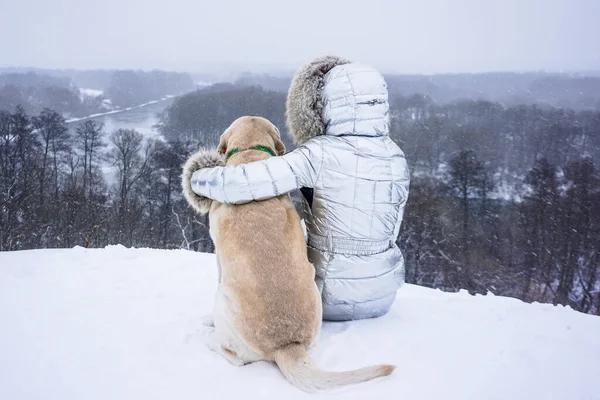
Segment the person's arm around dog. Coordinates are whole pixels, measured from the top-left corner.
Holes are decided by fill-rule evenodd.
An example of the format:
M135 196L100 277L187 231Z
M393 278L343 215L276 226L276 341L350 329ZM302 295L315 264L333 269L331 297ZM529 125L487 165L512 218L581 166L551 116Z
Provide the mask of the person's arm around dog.
M199 169L192 174L191 181L191 189L199 196L206 197L225 204L242 204L257 200L262 200L282 195L303 187L312 188L320 171L322 156L321 142L316 138L305 143L291 152L285 155L238 166L225 166Z

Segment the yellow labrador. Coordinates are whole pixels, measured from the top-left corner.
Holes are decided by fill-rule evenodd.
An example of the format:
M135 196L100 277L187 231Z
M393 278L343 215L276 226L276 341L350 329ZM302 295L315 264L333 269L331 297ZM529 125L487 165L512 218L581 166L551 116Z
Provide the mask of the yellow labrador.
M390 374L396 366L380 365L344 372L327 372L313 367L307 351L314 343L320 331L322 318L322 308L320 294L315 283L315 269L308 260L305 241L300 219L289 196L284 195L272 199L239 205L228 205L212 201L209 212L211 237L215 244L219 270L219 282L213 313L205 322L215 328L209 344L210 348L237 366L261 360L274 361L288 380L300 389L311 391L362 382ZM286 153L278 129L268 120L258 117L240 117L221 135L218 154L228 156L226 165L239 165ZM198 155L189 160L184 178L190 177L194 170L203 167L202 155Z

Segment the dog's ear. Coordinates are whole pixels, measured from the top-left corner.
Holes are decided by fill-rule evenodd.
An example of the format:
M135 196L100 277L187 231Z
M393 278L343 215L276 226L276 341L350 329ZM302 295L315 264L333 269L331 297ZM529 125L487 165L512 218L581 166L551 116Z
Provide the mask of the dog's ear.
M275 139L275 145L277 154L280 156L285 154L286 150L284 143L279 139L277 139L279 138Z
M229 128L221 135L219 144L217 150L217 152L221 155L225 155L227 151L227 146L229 138L231 135L231 131Z
M275 132L270 132L271 135L274 141L276 153L280 156L285 154L286 149L284 144L281 140L281 137L279 129L273 124L272 124L274 131Z

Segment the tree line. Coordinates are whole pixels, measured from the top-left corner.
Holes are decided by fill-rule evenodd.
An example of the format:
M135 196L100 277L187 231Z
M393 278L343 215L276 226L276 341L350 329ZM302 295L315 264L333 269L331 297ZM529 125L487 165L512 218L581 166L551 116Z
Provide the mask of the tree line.
M465 289L473 293L492 293L516 297L524 300L569 305L584 312L600 314L600 173L590 157L570 161L563 169L543 158L537 160L524 179L527 190L521 201L492 199L488 196L495 184L484 164L472 150L462 150L450 160L447 181L428 176L418 176L413 178L403 229L398 241L406 256L407 281L450 291Z
M408 157L412 179L410 196L398 243L406 256L407 282L453 291L465 288L473 293L493 292L522 299L568 305L583 312L600 314L600 175L595 162L600 151L600 113L528 106L507 107L491 102L472 100L439 104L424 96L407 96L391 93L391 136L403 149ZM213 251L206 217L195 216L182 198L180 186L181 167L189 155L200 147L216 147L220 133L239 115L261 115L273 121L281 130L290 151L294 146L285 135L285 94L260 88L223 84L182 96L161 114L158 125L161 139L149 141L132 129L105 132L102 125L90 119L69 130L60 114L48 109L31 117L21 108L0 112L0 207L0 250L74 246L99 247L117 243L134 247L183 248L198 251Z
M404 97L394 92L391 97L392 121L391 136L405 151L411 170L411 192L399 241L407 260L407 277L409 282L450 290L466 289L476 293L492 292L527 300L569 305L578 310L600 314L600 174L594 161L600 156L600 111L577 111L534 105L503 106L489 101L473 100L439 104L422 95Z
M0 111L0 250L13 250L78 246L101 247L111 244L122 244L128 246L147 246L159 248L188 248L211 251L212 245L207 234L207 221L191 214L181 196L179 177L183 163L194 147L191 143L169 143L159 140L147 140L135 130L119 129L113 132L105 132L102 124L92 120L83 121L71 131L62 115L46 108L38 116L30 116L19 106L14 112Z

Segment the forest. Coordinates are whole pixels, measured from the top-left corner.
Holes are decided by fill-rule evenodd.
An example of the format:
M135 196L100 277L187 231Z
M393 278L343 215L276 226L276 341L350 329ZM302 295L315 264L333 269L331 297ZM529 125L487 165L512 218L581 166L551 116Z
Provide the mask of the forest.
M439 100L428 94L408 94L390 85L391 137L405 151L412 174L410 194L398 243L406 259L406 282L453 291L465 289L472 293L491 293L532 301L568 305L583 312L600 315L600 175L597 164L600 154L600 111L593 108L565 108L530 103L516 104L470 99ZM285 92L243 82L221 83L180 96L158 118L159 139L150 140L134 130L106 131L103 125L92 119L68 125L62 112L47 106L38 112L19 105L0 109L0 251L76 246L97 247L120 243L126 246L214 251L208 232L208 219L194 214L182 198L180 176L183 162L200 147L216 147L219 135L236 118L243 115L262 115L278 125L289 152L294 148L285 131Z

